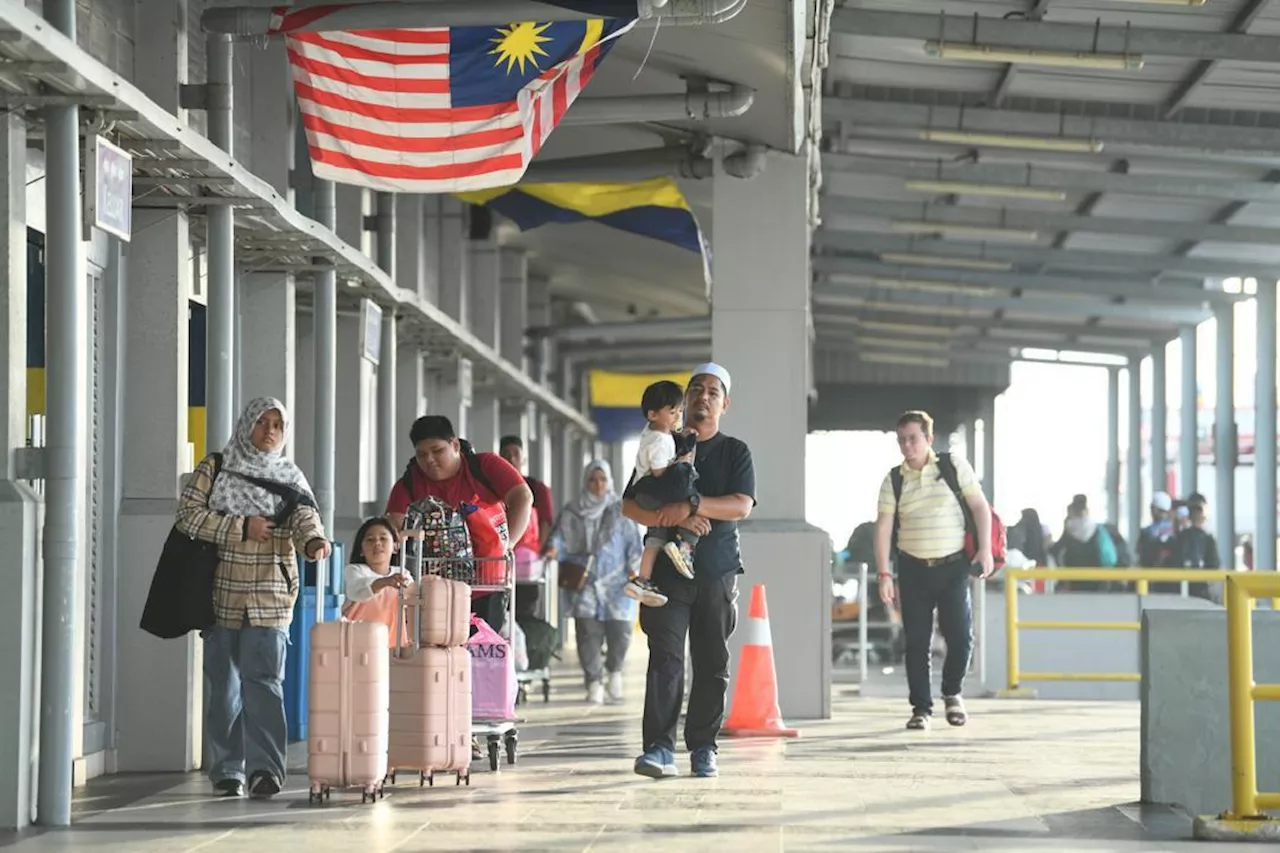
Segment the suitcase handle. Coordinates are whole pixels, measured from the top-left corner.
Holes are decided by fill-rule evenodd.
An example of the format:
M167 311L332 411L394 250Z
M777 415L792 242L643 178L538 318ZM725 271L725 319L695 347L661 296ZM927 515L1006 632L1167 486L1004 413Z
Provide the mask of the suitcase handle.
M413 602L414 618L408 651L403 640L405 598L404 587L398 588L398 603L396 625L396 654L403 659L412 659L420 646L422 623L422 593L421 586L423 571L423 556L424 542L419 539L406 537L403 551L406 567L413 581L415 592Z

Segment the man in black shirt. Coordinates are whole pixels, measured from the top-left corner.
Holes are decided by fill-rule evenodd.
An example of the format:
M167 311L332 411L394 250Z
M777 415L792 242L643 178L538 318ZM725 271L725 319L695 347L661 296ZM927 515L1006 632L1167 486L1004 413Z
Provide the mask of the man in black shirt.
M693 673L685 726L685 742L690 754L692 775L703 777L718 776L716 739L724 718L730 659L728 639L737 626L737 575L743 572L737 523L748 516L755 504L755 480L751 452L744 442L720 433L719 422L729 405L730 373L718 364L704 364L694 369L685 395L685 425L698 437L695 465L699 473L699 498L646 512L633 501L631 484L624 494L623 513L645 526L681 526L700 535L695 554L696 576L691 581L678 574L664 554L655 565L653 580L669 598L664 608L642 608L640 623L649 640L650 653L643 721L644 753L635 761L635 773L655 778L677 775L674 748L684 691L684 650L688 636Z

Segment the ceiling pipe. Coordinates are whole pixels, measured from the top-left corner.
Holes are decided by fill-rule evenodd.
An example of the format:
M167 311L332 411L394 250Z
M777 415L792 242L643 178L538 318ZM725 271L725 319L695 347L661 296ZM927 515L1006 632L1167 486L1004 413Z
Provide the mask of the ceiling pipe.
M581 98L576 101L561 119L560 125L595 125L642 122L697 121L737 117L745 113L754 104L754 89L734 83L727 91L709 92L690 92L680 95L650 95L623 97Z
M374 2L350 4L308 3L285 7L282 14L276 12L280 7L234 6L206 9L201 16L201 25L206 32L246 37L316 31L471 26L493 26L507 21L534 20L545 22L585 20L604 17L624 18L637 17L641 22L680 26L724 23L745 9L747 0L607 0L596 5L588 12L533 0L405 0L401 2Z
M667 177L698 180L712 178L715 172L713 159L684 148L671 147L537 162L530 165L524 179L528 183L563 183L597 181L639 181L659 177ZM722 160L724 174L745 179L755 178L765 167L767 152L765 146L752 144Z

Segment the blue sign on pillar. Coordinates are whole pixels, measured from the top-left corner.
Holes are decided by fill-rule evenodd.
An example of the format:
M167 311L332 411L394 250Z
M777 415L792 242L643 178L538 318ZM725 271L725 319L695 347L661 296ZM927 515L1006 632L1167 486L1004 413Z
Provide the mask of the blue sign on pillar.
M86 138L84 199L85 209L84 222L86 233L92 228L97 228L128 242L131 236L132 187L132 155L97 135Z

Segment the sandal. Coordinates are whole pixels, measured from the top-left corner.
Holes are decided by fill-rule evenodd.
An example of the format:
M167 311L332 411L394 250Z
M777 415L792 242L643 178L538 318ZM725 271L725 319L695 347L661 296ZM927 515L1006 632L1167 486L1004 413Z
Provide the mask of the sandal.
M945 716L947 721L951 726L956 727L964 726L967 721L967 715L961 696L955 696L953 697L944 697L946 712Z
M905 725L908 730L919 730L921 731L930 729L930 714L914 713Z

